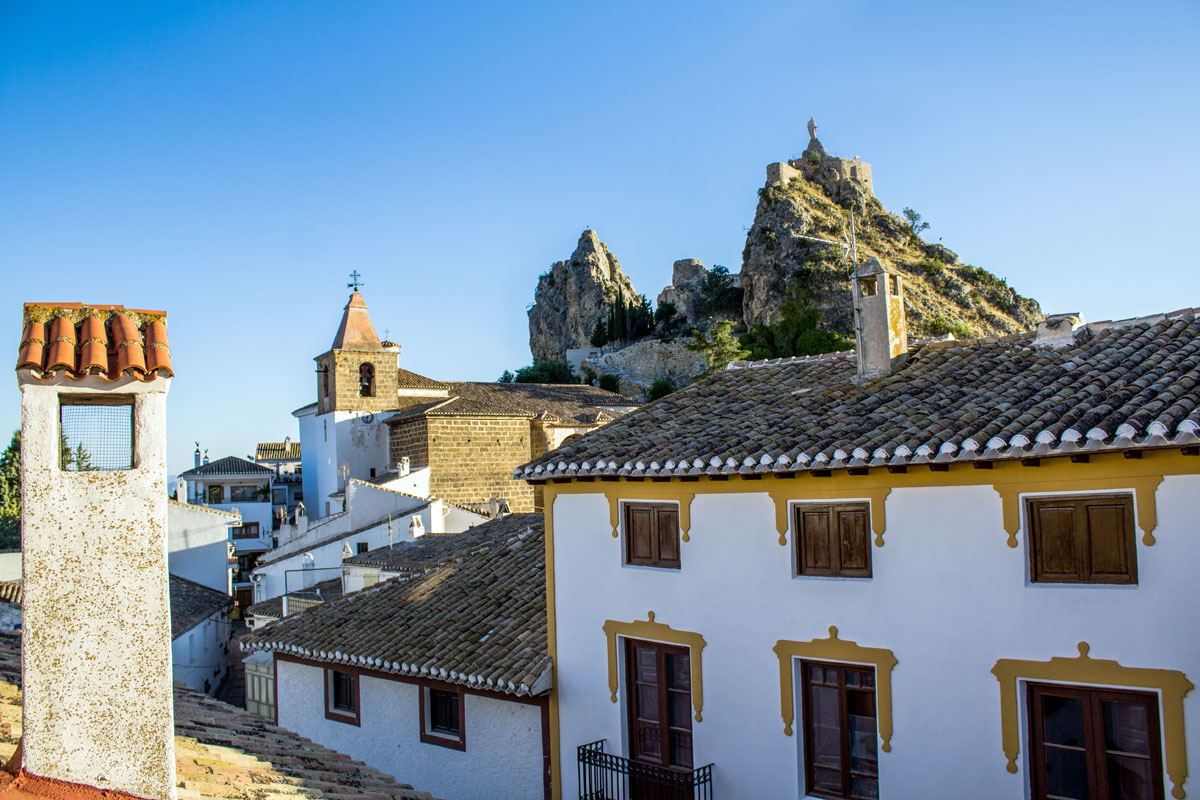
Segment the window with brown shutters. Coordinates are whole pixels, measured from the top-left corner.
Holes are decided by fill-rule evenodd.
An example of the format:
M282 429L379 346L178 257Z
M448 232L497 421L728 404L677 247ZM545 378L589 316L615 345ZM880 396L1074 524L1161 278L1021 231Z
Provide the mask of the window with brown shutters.
M674 504L654 504L630 503L624 505L626 564L680 569L680 539L678 506Z
M795 506L796 569L798 575L867 578L872 576L869 502L830 504L802 503Z
M1098 583L1137 584L1137 569L1132 496L1128 494L1112 495L1060 496L1027 499L1027 518L1029 525L1030 575L1033 582L1060 583Z

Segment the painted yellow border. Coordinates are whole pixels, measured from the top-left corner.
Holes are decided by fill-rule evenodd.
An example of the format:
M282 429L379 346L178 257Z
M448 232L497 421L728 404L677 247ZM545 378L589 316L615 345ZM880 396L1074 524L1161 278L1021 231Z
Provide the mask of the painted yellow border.
M891 491L891 487L874 487L858 491L858 495L847 495L836 490L811 491L800 493L794 490L777 490L768 492L775 506L776 518L776 528L779 535L778 543L782 546L786 546L788 533L791 528L793 504L818 501L838 501L855 502L864 497L869 503L872 532L875 534L874 543L876 547L883 547L886 525L885 502Z
M655 613L649 610L646 621L623 622L608 620L602 626L607 638L608 676L612 702L617 703L619 690L618 653L617 638L621 636L638 639L670 643L687 647L690 651L691 695L696 723L702 721L703 689L701 653L706 643L700 633L674 630L667 625L655 621Z
M998 484L994 487L1002 499L1004 527L1009 536L1006 544L1011 548L1017 547L1021 518L1020 495L1042 492L1094 492L1128 490L1133 489L1137 522L1143 533L1142 543L1151 547L1156 541L1153 532L1157 525L1156 502L1156 489L1163 479L1162 474L1136 477L1114 476L1072 481L1058 481L1051 487L1039 486L1033 489L1016 484Z
M1158 690L1161 694L1161 708L1164 736L1163 748L1166 769L1173 785L1172 796L1178 800L1187 796L1182 788L1187 776L1186 742L1183 715L1183 699L1194 687L1184 673L1172 670L1124 667L1112 660L1098 660L1090 658L1088 642L1079 642L1077 646L1079 654L1076 658L1054 657L1044 662L1007 659L999 659L991 670L1000 683L1003 750L1007 758L1007 771L1017 773L1017 759L1019 754L1021 723L1019 712L1018 680L1048 681L1122 688L1126 687Z
M781 692L781 714L784 724L784 735L792 736L795 708L793 677L793 659L798 658L802 659L874 665L876 672L876 712L882 751L890 752L893 729L891 679L892 670L898 662L892 651L887 649L863 647L852 641L839 639L837 626L830 626L827 639L816 639L806 642L779 640L773 649L779 660L779 672Z
M674 501L678 503L678 510L682 541L686 542L690 541L690 507L695 492L680 491L665 499L668 503ZM636 503L643 498L632 496L623 496L622 492L614 490L605 493L610 507L611 536L618 539L620 523L620 507L622 502L629 503ZM664 499L655 497L654 502Z

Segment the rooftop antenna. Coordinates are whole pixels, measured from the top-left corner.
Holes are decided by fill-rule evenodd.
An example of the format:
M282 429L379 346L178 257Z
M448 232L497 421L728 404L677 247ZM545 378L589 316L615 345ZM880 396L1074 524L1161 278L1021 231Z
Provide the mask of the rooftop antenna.
M393 545L393 536L392 519L390 513L388 515L388 548L391 552Z
M349 274L352 279L351 283L347 283L347 288L352 288L356 293L360 286L365 286L365 283L360 280L361 276L362 275L355 270Z

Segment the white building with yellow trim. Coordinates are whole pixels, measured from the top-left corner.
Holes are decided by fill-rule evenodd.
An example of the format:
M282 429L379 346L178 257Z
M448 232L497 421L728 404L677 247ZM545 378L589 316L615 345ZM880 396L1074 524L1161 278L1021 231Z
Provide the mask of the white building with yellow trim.
M1200 792L1189 779L1189 753L1200 754L1200 627L1193 565L1200 562L1200 316L1194 311L1087 325L1077 316L1051 317L1036 332L1002 339L934 342L910 349L904 339L902 279L873 264L855 275L862 343L857 353L734 365L523 466L516 474L544 488L550 649L555 667L551 717L555 797L613 797L657 785L670 796L730 798L1180 798Z

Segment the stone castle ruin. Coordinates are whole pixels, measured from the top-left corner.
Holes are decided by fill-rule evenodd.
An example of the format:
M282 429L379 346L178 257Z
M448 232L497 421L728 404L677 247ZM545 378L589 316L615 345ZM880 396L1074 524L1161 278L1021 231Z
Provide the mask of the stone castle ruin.
M871 165L856 157L849 159L829 155L816 135L817 125L811 117L807 125L810 138L808 145L799 158L790 160L785 163L778 162L767 165L767 184L785 184L794 177L800 177L820 185L839 203L845 203L860 194L869 197L873 196Z

